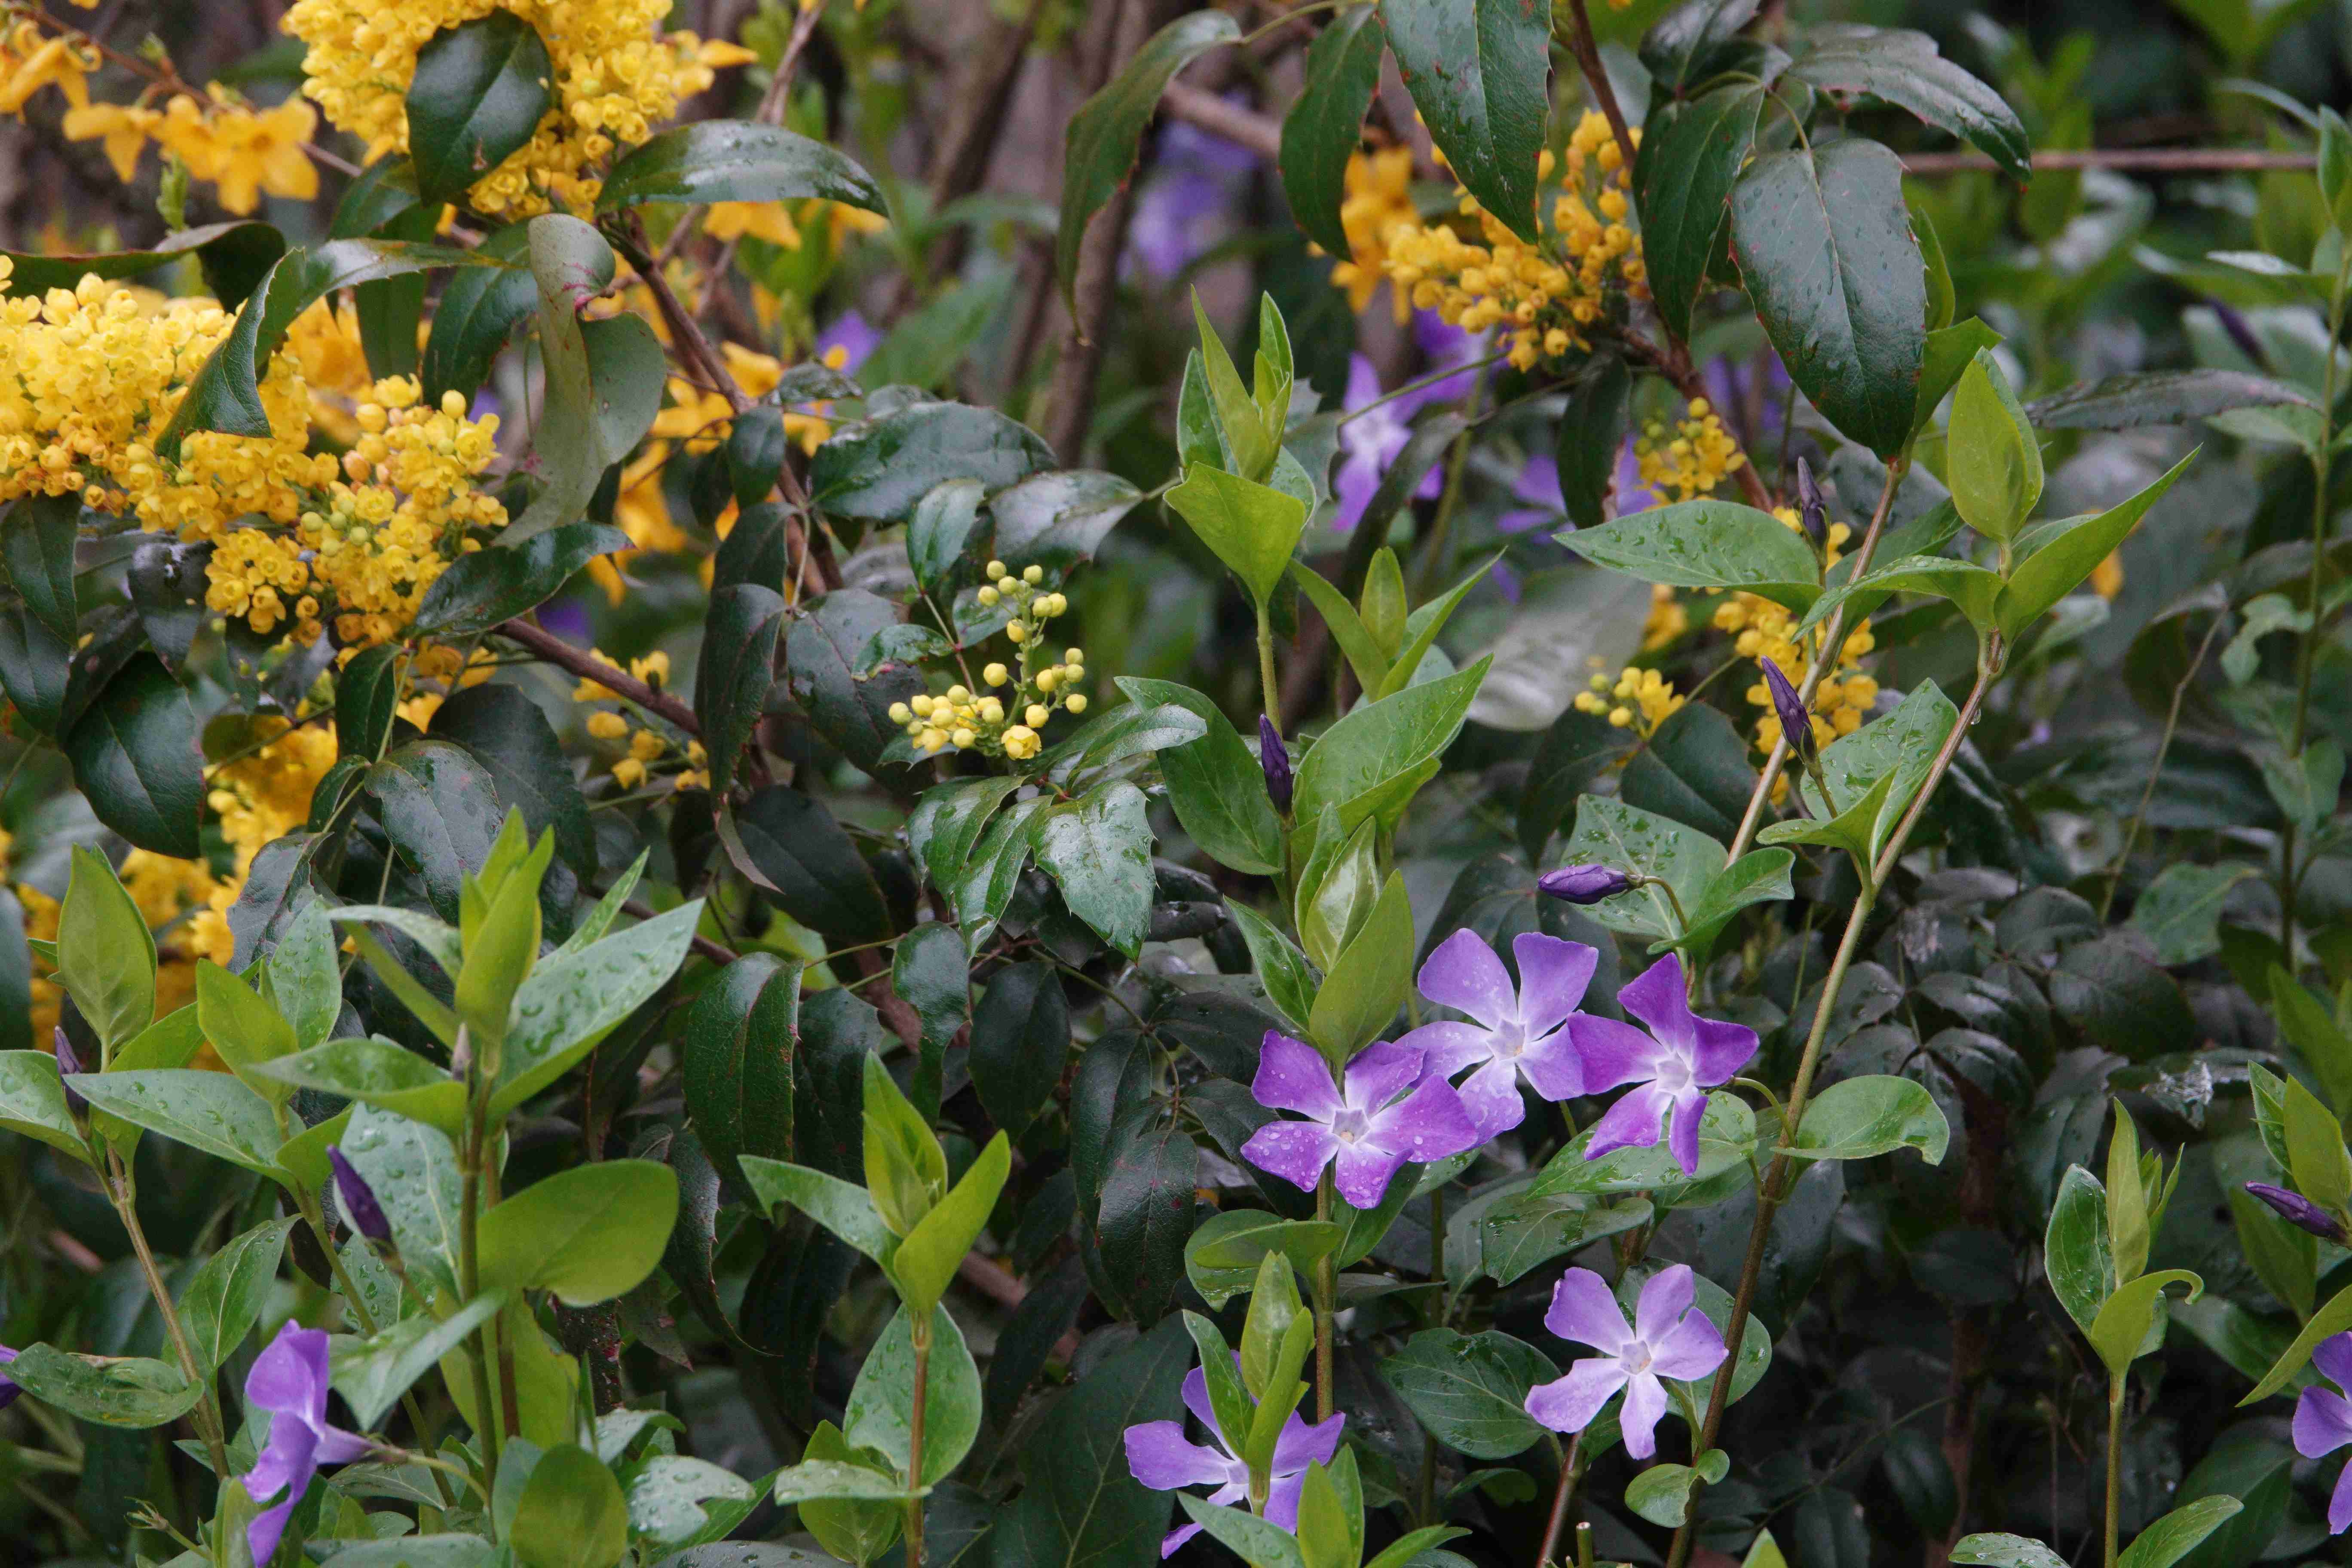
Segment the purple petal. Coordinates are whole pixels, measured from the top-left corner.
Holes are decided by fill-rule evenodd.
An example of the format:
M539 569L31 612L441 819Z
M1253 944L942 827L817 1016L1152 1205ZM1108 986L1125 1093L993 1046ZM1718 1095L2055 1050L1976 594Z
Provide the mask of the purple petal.
M1269 1469L1276 1476L1303 1471L1309 1463L1328 1464L1335 1455L1341 1440L1347 1415L1339 1412L1322 1421L1310 1424L1294 1413L1286 1421L1275 1447Z
M1661 1270L1643 1284L1639 1294L1634 1318L1635 1335L1647 1346L1656 1348L1691 1309L1696 1298L1696 1274L1687 1265L1675 1264Z
M368 1437L331 1426L324 1426L319 1430L316 1456L319 1464L341 1464L353 1461L373 1452L376 1445Z
M1514 938L1513 950L1520 977L1518 1016L1529 1037L1547 1034L1559 1027L1577 1011L1597 968L1599 951L1588 945L1533 932L1524 932Z
M1549 1332L1561 1339L1591 1345L1613 1357L1628 1344L1630 1337L1624 1315L1605 1280L1599 1274L1582 1268L1570 1268L1558 1282L1543 1322Z
M317 1468L317 1434L298 1412L280 1411L272 1415L268 1439L243 1479L248 1496L257 1502L266 1501L286 1492L298 1499Z
M1692 1310L1659 1342L1654 1342L1652 1366L1660 1375L1689 1382L1710 1374L1719 1367L1727 1353L1721 1331L1703 1311Z
M2352 1442L2352 1400L2323 1387L2305 1387L2299 1395L2292 1424L2293 1439L2297 1452L2306 1458L2317 1458Z
M1729 1081L1756 1054L1759 1043L1757 1032L1742 1025L1696 1017L1696 1043L1694 1054L1696 1083L1711 1088Z
M1442 1079L1428 1077L1404 1100L1371 1116L1363 1143L1392 1152L1416 1163L1428 1163L1475 1147L1482 1140L1478 1128L1455 1090Z
M1260 1104L1270 1109L1294 1110L1328 1124L1343 1107L1328 1065L1320 1054L1305 1043L1270 1029L1263 1038L1259 1066L1253 1086L1253 1095Z
M2326 1337L2312 1352L2312 1362L2321 1373L2340 1388L2352 1393L2352 1331Z
M1322 1172L1340 1145L1327 1126L1314 1122L1278 1121L1258 1129L1242 1147L1241 1155L1253 1164L1287 1181L1305 1191L1313 1192Z
M1129 1426L1123 1435L1129 1473L1137 1482L1149 1489L1165 1491L1189 1486L1220 1484L1228 1479L1229 1464L1224 1458L1186 1440L1180 1421L1161 1420Z
M1688 1058L1696 1046L1696 1021L1688 1005L1685 976L1679 954L1671 952L1620 990L1618 1000L1622 1009L1645 1024L1659 1042Z
M2336 1486L2331 1494L2328 1514L2330 1534L2340 1534L2352 1525L2352 1464L2347 1464L2339 1476Z
M1493 1033L1481 1026L1454 1020L1442 1020L1416 1027L1400 1038L1398 1045L1423 1051L1423 1069L1432 1075L1450 1078L1465 1067L1493 1058Z
M1656 1449L1654 1427L1665 1411L1668 1398L1658 1376L1646 1373L1630 1377L1619 1418L1621 1434L1629 1456L1636 1459L1651 1459Z
M1597 1094L1620 1086L1654 1078L1664 1053L1658 1043L1642 1031L1622 1021L1578 1013L1567 1024L1582 1068L1581 1093Z
M1525 1406L1530 1417L1549 1430L1566 1433L1580 1432L1589 1426L1603 1406L1626 1383L1626 1373L1614 1358L1593 1358L1577 1362L1563 1377L1530 1389Z
M1695 1175L1698 1163L1699 1135L1706 1106L1706 1097L1703 1091L1693 1088L1673 1097L1669 1118L1668 1145L1685 1176Z
M1465 1079L1456 1091L1482 1142L1519 1124L1525 1120L1525 1104L1518 1088L1518 1069L1509 1058L1496 1058Z
M1267 1521L1286 1530L1295 1531L1305 1482L1304 1468L1286 1475L1278 1474L1271 1478L1264 1517Z
M1528 458L1513 486L1515 497L1534 506L1558 512L1564 509L1564 500L1556 458L1539 453Z
M1541 1097L1555 1102L1575 1098L1585 1092L1585 1064L1570 1029L1564 1026L1528 1044L1517 1058L1518 1067Z
M1371 403L1381 395L1380 374L1372 362L1361 353L1350 356L1349 372L1344 399L1346 408L1350 411L1360 409Z
M1407 1159L1405 1153L1378 1148L1368 1142L1352 1144L1340 1143L1334 1161L1335 1184L1339 1195L1359 1211L1378 1207L1392 1178Z
M329 1336L324 1331L304 1329L289 1320L256 1360L244 1387L247 1404L274 1412L296 1414L314 1428L323 1422L327 1394Z
M1196 1523L1188 1523L1176 1529L1163 1538L1160 1553L1162 1559L1171 1556L1187 1542L1202 1531L1203 1527Z
M265 1568L277 1548L286 1525L299 1500L299 1494L257 1514L249 1522L247 1531L249 1554L257 1568Z
M1415 1084L1423 1075L1423 1058L1418 1049L1398 1042L1380 1041L1370 1045L1348 1062L1344 1075L1344 1098L1347 1107L1370 1113L1379 1110Z
M1633 1087L1596 1121L1586 1148L1585 1158L1593 1161L1624 1147L1654 1147L1660 1135L1662 1120L1672 1110L1673 1098L1652 1083Z
M881 333L867 321L858 310L853 309L846 311L818 335L814 347L814 356L820 360L835 347L845 350L845 370L854 374L881 340Z
M1333 481L1333 493L1338 507L1332 524L1337 532L1350 531L1361 519L1379 486L1381 468L1374 458L1351 453L1340 463Z
M1181 1399L1186 1407L1216 1441L1222 1444L1223 1439L1208 1394L1204 1369L1196 1365L1187 1373L1181 1385Z
M1505 965L1488 943L1467 926L1455 931L1437 946L1421 970L1417 981L1422 994L1430 1000L1464 1013L1493 1030L1517 1020L1521 1010Z

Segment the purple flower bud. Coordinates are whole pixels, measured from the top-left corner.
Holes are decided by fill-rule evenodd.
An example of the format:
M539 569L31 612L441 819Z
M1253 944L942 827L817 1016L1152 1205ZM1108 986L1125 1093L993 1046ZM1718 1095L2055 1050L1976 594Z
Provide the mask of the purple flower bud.
M58 1025L53 1031L53 1051L59 1073L63 1078L79 1074L84 1070L66 1029ZM69 1112L79 1118L87 1113L87 1100L69 1082L64 1085L64 1094Z
M2217 321L2234 345L2260 370L2266 372L2270 369L2269 355L2244 316L2235 308L2217 299L2209 299L2207 302L2214 311Z
M0 1373L0 1410L4 1410L17 1398L22 1392L21 1386L12 1379ZM0 1344L0 1367L13 1363L19 1352L15 1349Z
M327 1151L340 1199L347 1220L362 1236L373 1242L389 1243L392 1238L391 1229L378 1201L368 1183L337 1147Z
M2245 1191L2263 1203L2291 1224L2319 1237L2335 1242L2342 1242L2347 1236L2344 1227L2323 1209L2306 1198L2287 1189L2269 1184L2249 1182L2243 1184Z
M1294 778L1289 755L1278 731L1271 718L1262 714L1260 720L1261 763L1269 797L1279 814L1286 817L1292 810Z
M1595 863L1561 867L1541 876L1537 882L1539 892L1580 906L1590 906L1630 889L1635 884L1628 874L1609 866Z
M1814 739L1811 720L1796 689L1774 661L1768 659L1759 660L1775 712L1789 744L1793 751L1809 751Z
M1797 487L1801 523L1805 532L1817 546L1825 544L1828 534L1825 500L1807 459L1801 456L1798 460Z

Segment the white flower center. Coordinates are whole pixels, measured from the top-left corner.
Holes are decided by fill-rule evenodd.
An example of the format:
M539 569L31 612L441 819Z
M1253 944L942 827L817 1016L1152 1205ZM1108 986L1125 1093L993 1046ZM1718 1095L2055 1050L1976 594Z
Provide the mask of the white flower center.
M1637 1342L1623 1353L1621 1362L1629 1376L1639 1376L1650 1372L1653 1362L1652 1349L1644 1343Z
M1368 1114L1361 1110L1350 1108L1341 1110L1332 1123L1333 1134L1345 1143L1354 1144L1363 1137L1368 1130Z
M1668 1054L1658 1068L1654 1081L1660 1089L1673 1094L1679 1094L1694 1086L1695 1068L1693 1064L1678 1055Z

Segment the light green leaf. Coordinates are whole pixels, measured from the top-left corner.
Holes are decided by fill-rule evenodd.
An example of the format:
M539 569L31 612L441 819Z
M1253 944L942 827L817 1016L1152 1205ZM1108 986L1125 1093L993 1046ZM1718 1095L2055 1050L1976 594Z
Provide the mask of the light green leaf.
M1592 563L1657 584L1705 589L1740 589L1769 598L1802 616L1821 594L1821 564L1802 536L1769 513L1729 500L1707 499L1681 502L1622 517L1596 528L1564 531L1555 538Z
M2194 449L2160 478L2113 509L2076 523L2045 542L2014 569L1997 603L1999 629L2013 641L2040 616L2074 589L2126 540L2155 501L2162 496L2199 453Z
M1307 518L1307 504L1279 489L1196 462L1188 468L1184 481L1167 493L1167 503L1188 522L1221 562L1236 574L1259 605L1268 603L1290 563Z
M1943 1112L1924 1086L1908 1079L1882 1074L1843 1079L1825 1089L1809 1103L1790 1153L1798 1159L1858 1160L1908 1148L1917 1150L1927 1164L1939 1164L1948 1142L1949 1128Z
M478 1226L479 1279L485 1289L547 1289L570 1306L587 1306L626 1293L653 1271L667 1247L677 1210L677 1181L671 1168L650 1160L604 1161L560 1172L504 1199L482 1215Z
M914 1358L908 1307L901 1307L867 1353L844 1411L844 1436L850 1446L879 1451L904 1477L912 1464L909 1415L913 1405ZM921 1485L931 1486L950 1475L969 1451L982 1424L982 1398L980 1373L960 1328L947 1312L933 1304L926 1389Z

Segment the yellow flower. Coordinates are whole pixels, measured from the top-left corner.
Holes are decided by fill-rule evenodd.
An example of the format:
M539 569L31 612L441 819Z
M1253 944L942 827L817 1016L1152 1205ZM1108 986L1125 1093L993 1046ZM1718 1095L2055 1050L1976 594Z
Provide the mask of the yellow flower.
M136 176L137 165L157 118L153 110L100 101L69 108L62 121L63 132L70 141L101 139L104 152L120 180L127 184Z
M645 782L646 769L644 763L635 757L624 757L614 763L612 771L614 779L625 788L635 789Z
M0 113L17 115L32 94L49 85L57 85L75 109L89 104L86 77L97 68L97 58L85 46L63 37L52 37L43 40L25 56L4 83L0 81ZM18 41L12 37L12 47Z
M1662 421L1651 421L1636 446L1641 482L1646 488L1683 502L1712 492L1724 479L1745 466L1746 458L1706 398L1697 398L1687 404L1688 416L1669 432Z
M788 209L782 203L723 202L709 205L704 217L704 231L716 239L726 240L749 236L786 249L799 249L803 237Z
M223 206L240 215L254 211L260 192L298 200L310 200L318 194L318 176L304 148L316 127L317 112L309 103L292 100L257 114L241 108L222 110L214 117L214 165L208 176L215 182Z

